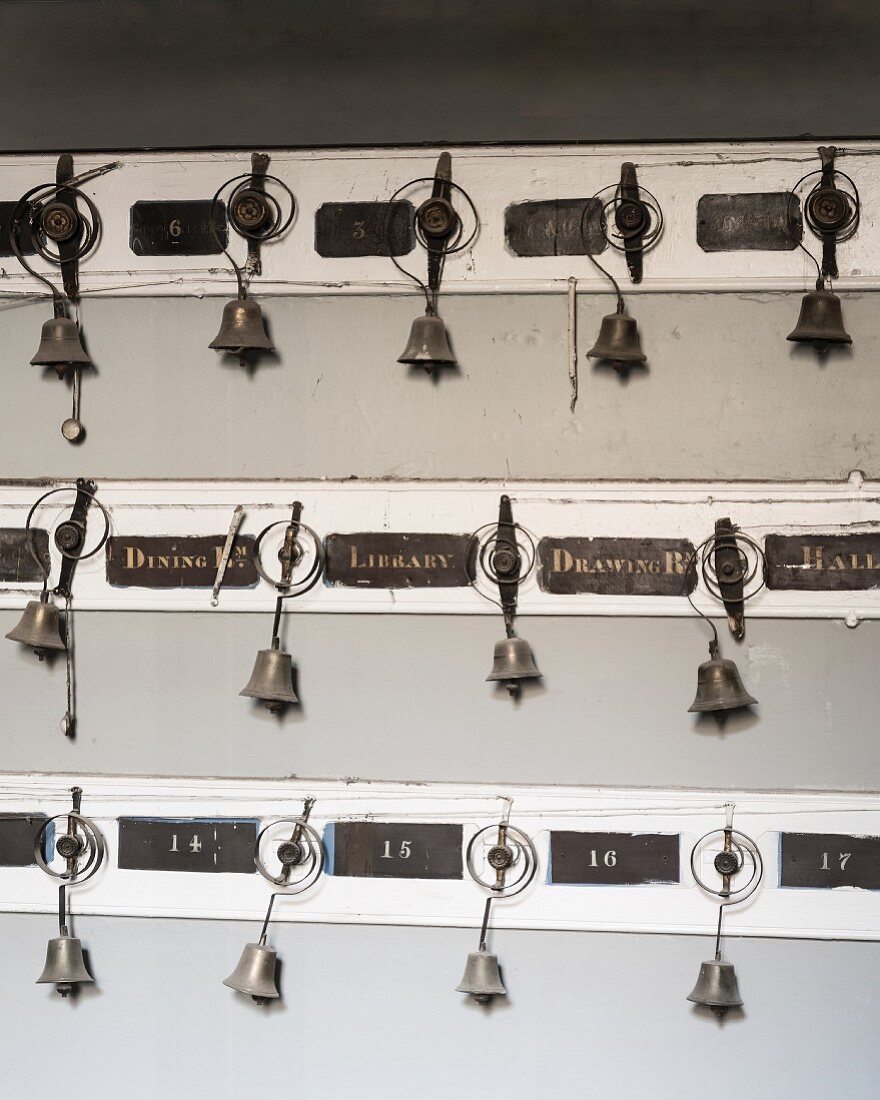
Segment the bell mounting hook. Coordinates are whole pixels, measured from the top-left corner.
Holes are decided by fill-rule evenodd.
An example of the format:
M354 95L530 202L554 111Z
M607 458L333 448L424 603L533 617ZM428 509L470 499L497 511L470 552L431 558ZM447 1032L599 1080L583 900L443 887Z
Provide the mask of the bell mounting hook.
M820 268L820 277L817 287L824 287L824 278L836 278L838 274L836 251L837 244L849 240L857 231L860 219L861 205L858 189L852 178L838 169L835 163L839 150L834 146L819 146L818 151L821 169L805 174L794 186L791 192L796 192L806 181L818 177L804 200L804 219L811 232L822 241L822 262Z
M613 248L624 252L631 281L636 284L641 282L643 274L643 255L660 239L664 224L663 212L656 197L639 183L635 164L625 161L621 166L620 181L599 190L593 197L603 203L599 220L605 239ZM619 311L622 312L619 288L611 276L587 250L594 263L614 284L617 290ZM584 217L591 204L587 204L581 219L581 231L584 236Z
M752 838L733 827L734 803L725 803L725 824L723 828L711 830L700 838L693 846L690 857L691 872L697 885L706 893L720 900L715 946L715 959L721 960L720 942L723 913L726 906L744 902L757 890L762 880L764 868L762 856L756 843ZM721 886L716 886L706 882L697 869L699 854L707 843L716 843L721 839L721 849L713 856L712 867L721 880ZM746 869L748 864L752 867L747 879L739 885L735 885L736 878Z
M689 582L698 568L706 589L724 605L731 634L739 641L745 636L744 604L765 587L767 579L767 563L763 549L755 539L741 531L727 516L716 521L714 534L706 539L694 550L685 568L685 593L694 610L707 621L713 630L714 638L709 651L714 658L717 654L718 638L714 623L695 605Z
M76 496L70 513L56 526L53 537L56 548L63 558L58 583L51 590L52 594L65 601L64 642L66 667L67 707L61 723L62 732L69 737L74 737L76 724L75 710L72 584L77 564L95 556L105 545L110 535L111 523L109 512L95 495L97 487L93 479L77 478L75 485ZM33 519L40 505L54 495L72 491L70 486L61 486L43 493L32 506L26 520L25 528L28 550L44 575L42 601L46 600L49 589L50 566L41 561L33 542ZM86 552L87 519L89 507L94 501L102 515L104 526L97 544Z
M475 206L467 192L452 179L452 155L445 151L440 154L432 177L423 177L411 180L400 187L389 200L385 231L390 258L399 271L417 284L425 295L428 316L437 316L437 301L446 257L466 249L473 243L479 228L479 222ZM427 253L427 283L401 265L395 256L391 238L392 216L395 202L408 188L427 183L432 185L431 195L420 204L415 213L414 228L417 239ZM473 220L473 228L465 237L463 220L452 202L453 194L458 194L465 200Z
M236 277L239 299L247 298L247 283L250 276L262 274L260 249L262 244L279 237L288 229L296 213L296 200L290 188L279 178L267 173L270 158L267 154L254 152L251 156L251 171L229 178L217 189L211 201L210 228L216 244L226 256L233 268ZM247 258L243 267L235 261L223 241L219 221L221 198L228 191L228 221L237 234L246 239L248 246ZM280 202L266 185L270 183L283 192L290 209L286 216Z

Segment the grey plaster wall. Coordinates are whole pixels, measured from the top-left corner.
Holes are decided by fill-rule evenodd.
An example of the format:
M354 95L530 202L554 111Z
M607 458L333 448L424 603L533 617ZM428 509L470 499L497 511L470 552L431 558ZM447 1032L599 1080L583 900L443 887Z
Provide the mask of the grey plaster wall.
M283 1001L263 1009L221 985L256 928L235 923L91 918L76 921L101 987L86 990L74 1006L32 982L41 969L51 917L0 916L3 963L0 1004L6 1038L0 1069L0 1091L4 1097L55 1096L67 1064L82 1066L77 1088L94 1100L183 1100L290 1095L316 1100L451 1100L502 1094L510 1099L599 1097L620 1100L697 1100L734 1087L766 1100L875 1099L880 1086L876 1049L877 981L880 945L732 939L725 945L736 966L747 1009L719 1025L713 1016L685 1001L710 946L708 938L498 931L491 942L501 957L509 1001L485 1012L454 991L476 933L449 929L275 925L271 936L282 960Z
M420 307L416 296L263 299L278 355L249 372L207 348L219 325L223 299L86 300L81 311L87 345L98 368L83 380L83 416L89 439L75 452L60 436L59 423L69 412L69 397L53 371L28 366L49 310L45 303L8 304L3 311L5 379L0 474L10 478L87 472L94 477L326 477L717 478L838 479L858 467L871 477L880 475L880 380L875 351L880 334L876 296L847 294L843 309L855 345L824 359L785 340L798 318L800 294L633 295L629 306L641 329L649 367L622 381L611 369L584 358L613 299L608 294L579 297L580 397L574 416L569 410L566 298L560 295L444 296L442 307L462 369L434 379L396 363Z
M595 141L876 134L876 49L880 24L873 0L827 0L823 4L740 0L736 4L683 0L419 0L320 0L30 0L4 0L0 7L5 53L0 75L0 121L5 149L102 148L499 141Z
M73 744L57 732L64 705L64 663L49 667L18 645L0 644L0 675L5 686L1 726L3 769L176 775L349 777L405 780L763 788L880 789L875 697L879 627L867 622L854 631L833 622L752 621L742 646L724 642L760 704L752 713L731 715L724 725L685 713L695 694L697 664L706 658L708 634L701 620L521 618L519 631L531 641L545 678L541 686L527 687L518 704L486 682L501 617L290 615L285 639L296 661L302 707L279 718L236 694L249 677L257 649L265 645L269 622L264 614L82 613L76 618L79 736ZM17 612L1 613L0 635L17 622Z

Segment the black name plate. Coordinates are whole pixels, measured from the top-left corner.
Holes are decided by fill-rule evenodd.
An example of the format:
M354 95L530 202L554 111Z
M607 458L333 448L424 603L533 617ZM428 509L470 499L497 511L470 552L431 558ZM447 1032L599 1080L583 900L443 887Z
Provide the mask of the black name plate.
M324 203L315 213L315 249L320 256L337 258L373 256L405 255L413 249L415 242L413 226L414 210L409 201L396 201L392 204L385 202Z
M0 528L0 582L19 583L42 582L45 574L36 561L28 545L28 536L25 528ZM48 572L50 563L48 532L43 529L31 528L31 545L39 560Z
M18 205L18 200L0 202L0 256L6 257L15 255L11 244L10 233L11 219L14 208ZM35 253L30 231L27 225L23 223L19 235L20 249L23 255L31 255Z
M108 540L106 552L106 571L108 583L116 587L138 587L158 589L212 587L223 552L227 535L212 536L114 536ZM242 588L256 585L258 578L253 559L254 536L236 536L223 580L224 587Z
M462 843L463 833L461 824L432 824L357 822L335 822L328 827L325 837L332 874L347 877L425 879L463 879Z
M600 254L608 245L601 227L602 202L597 197L520 202L507 207L505 214L505 237L508 248L515 256L543 256Z
M468 550L471 540L469 535L422 533L361 532L350 534L330 534L325 541L326 557L326 583L333 586L389 589L435 587L464 587L470 583L467 568Z
M880 534L836 535L815 534L792 536L772 534L765 538L765 553L768 564L768 588L798 590L865 590L880 586Z
M255 872L254 851L258 824L257 820L203 819L156 819L124 817L119 819L118 864L120 869L249 874Z
M763 251L792 250L800 243L803 231L800 203L796 195L790 192L773 192L769 193L705 194L699 200L697 210L697 243L706 252L758 250Z
M685 574L690 557L694 551L693 544L686 540L669 540L645 538L616 538L544 537L538 544L539 571L537 576L542 591L563 595L588 593L599 594L679 596L684 594ZM689 591L693 590L697 578L692 570L688 580Z
M784 887L832 889L838 887L855 887L872 890L880 890L880 837L839 834L780 833L780 886Z
M566 831L551 831L549 883L554 884L588 885L592 884L625 885L677 884L680 880L680 834L640 834Z
M130 248L137 256L202 255L220 254L222 250L211 230L211 215L212 201L208 200L138 201L130 208ZM215 213L219 242L225 247L228 240L225 205L219 201Z
M22 814L0 813L0 866L9 867L27 867L35 864L34 845L36 835L46 820L46 814ZM51 849L52 837L48 834L53 831L50 826L45 834L42 845L44 853Z

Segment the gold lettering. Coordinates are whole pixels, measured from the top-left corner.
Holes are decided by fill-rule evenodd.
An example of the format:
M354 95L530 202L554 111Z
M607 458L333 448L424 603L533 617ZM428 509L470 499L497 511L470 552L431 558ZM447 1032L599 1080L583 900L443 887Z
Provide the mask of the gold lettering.
M553 572L568 572L572 567L574 560L569 552L562 548L553 548L552 569Z
M130 569L139 568L143 566L145 559L143 552L139 548L131 546L126 546L126 568Z
M679 551L665 551L665 567L664 572L667 574L676 574L680 575L684 573L684 554Z

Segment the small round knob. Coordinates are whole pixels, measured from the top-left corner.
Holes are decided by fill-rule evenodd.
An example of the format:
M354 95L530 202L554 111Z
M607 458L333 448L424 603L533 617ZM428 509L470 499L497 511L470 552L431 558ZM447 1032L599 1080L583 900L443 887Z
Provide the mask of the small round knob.
M70 834L62 834L58 839L56 843L56 850L59 856L65 859L70 859L77 858L82 852L84 847L84 843L81 837Z
M244 190L239 193L233 203L231 211L231 219L238 228L247 231L254 231L264 226L270 215L269 207L265 197L255 190Z
M76 231L79 224L79 216L73 208L63 202L50 202L44 207L40 215L40 226L47 237L56 242L62 242L70 239Z
M496 870L502 870L507 869L512 865L514 856L512 851L509 847L501 845L495 845L490 850L487 856L487 860L490 866Z
M643 230L647 224L648 218L647 208L643 203L632 200L625 200L620 202L615 211L615 222L619 230L626 235L633 235Z
M458 219L458 215L448 200L438 197L429 199L422 203L417 212L417 219L422 230L427 236L436 237L448 236L454 229Z
M739 857L732 851L723 851L716 854L714 861L714 867L718 874L724 876L731 875L737 873L741 868Z
M287 840L279 844L276 854L280 862L285 866L296 866L303 861L305 854L301 845L291 840Z
M55 532L55 542L56 546L59 550L69 552L75 550L82 542L83 533L79 525L71 521L66 521L59 524Z

